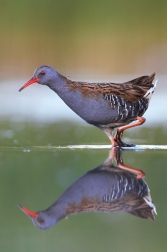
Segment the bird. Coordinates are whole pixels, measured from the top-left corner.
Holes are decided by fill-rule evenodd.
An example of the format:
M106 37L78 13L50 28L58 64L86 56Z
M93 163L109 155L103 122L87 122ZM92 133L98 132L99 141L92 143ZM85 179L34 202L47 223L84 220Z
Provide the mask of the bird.
M36 69L33 75L18 91L21 91L30 85L34 83L45 85L54 91L66 104L70 108L86 122L99 128L107 135L110 140L113 147L119 146L124 147L129 147L136 146L133 144L125 144L121 139L124 130L137 126L142 125L146 120L143 116L149 105L150 100L155 89L156 83L152 84L155 77L155 72L149 76L142 76L127 82L121 83L91 83L87 82L73 81L60 74L50 66L43 65ZM118 128L114 136L113 135L113 129Z
M132 215L146 219L154 220L154 214L156 213L156 209L151 197L149 188L143 177L137 179L137 174L143 174L143 172L132 167L131 172L128 166L126 171L126 165L124 165L125 169L119 168L120 166L114 165L112 151L106 160L101 165L87 172L71 185L55 202L45 210L34 212L19 204L19 208L27 215L31 218L35 226L40 229L47 229L52 227L59 221L67 217L68 215L86 212L106 212L123 211L132 214ZM117 154L119 148L114 147ZM116 155L116 160L119 159L119 154ZM122 159L118 162L118 163L122 163Z

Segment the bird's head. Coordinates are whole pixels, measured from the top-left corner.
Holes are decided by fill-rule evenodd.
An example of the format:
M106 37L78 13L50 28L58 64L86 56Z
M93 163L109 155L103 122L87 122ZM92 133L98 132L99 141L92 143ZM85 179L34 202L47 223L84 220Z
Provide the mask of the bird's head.
M44 85L48 85L52 82L53 78L57 76L57 72L52 68L49 66L44 66L46 65L42 66L35 70L34 74L33 75L30 79L30 80L25 83L19 90L20 91L21 91L27 87L32 84L37 83Z
M32 212L34 211L29 210L26 208L20 205L18 205L21 210L32 219L34 225L39 228L42 229L47 229L53 226L55 223L51 215L50 217L46 212L47 211Z

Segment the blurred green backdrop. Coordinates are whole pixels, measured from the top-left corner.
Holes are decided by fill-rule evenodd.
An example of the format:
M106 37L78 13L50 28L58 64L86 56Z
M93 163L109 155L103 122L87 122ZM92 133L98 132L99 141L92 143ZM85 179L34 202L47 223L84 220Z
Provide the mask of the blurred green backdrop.
M8 79L22 77L29 74L40 65L45 64L50 65L65 74L70 74L75 71L81 74L128 74L142 73L144 74L149 72L166 73L167 57L167 1L163 0L158 1L144 0L137 1L123 0L55 0L9 0L1 1L0 16L0 57L1 77Z

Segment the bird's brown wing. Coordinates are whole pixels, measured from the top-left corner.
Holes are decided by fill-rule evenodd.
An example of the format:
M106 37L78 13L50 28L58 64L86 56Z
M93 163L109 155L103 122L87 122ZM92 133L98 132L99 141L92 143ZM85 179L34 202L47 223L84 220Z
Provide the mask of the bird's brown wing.
M78 90L86 97L92 96L97 97L101 94L109 96L113 95L118 96L127 100L131 102L135 102L137 100L141 99L147 92L150 88L154 86L152 83L154 79L155 75L155 73L151 74L153 75L147 76L143 76L132 80L121 84L111 83L92 83L84 82L72 81L62 76L62 77L66 82L70 90L76 91Z
M151 74L153 75L147 76L143 76L132 80L121 84L109 83L104 84L102 91L104 95L113 95L118 96L127 100L131 102L135 102L135 101L140 99L144 97L144 96L150 88L154 86L152 82L153 82L155 75L155 73Z
M105 201L104 200L102 204L97 204L99 205L93 208L95 209L96 207L96 211L107 212L122 211L127 212L141 218L149 219L154 220L154 206L153 202L151 207L148 203L147 205L147 203L143 197L134 193L131 193L124 196L122 196L114 200L109 200Z

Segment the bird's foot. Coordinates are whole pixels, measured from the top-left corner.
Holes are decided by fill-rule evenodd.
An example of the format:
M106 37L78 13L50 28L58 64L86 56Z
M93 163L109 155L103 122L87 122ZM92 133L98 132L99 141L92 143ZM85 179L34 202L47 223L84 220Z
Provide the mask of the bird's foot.
M121 139L121 137L123 133L121 133L123 132L119 133L118 130L114 136L113 140L114 146L113 147L119 146L122 147L134 147L137 145L133 144L128 144L124 143Z
M124 147L135 147L137 145L133 144L127 144L121 141L121 145L119 146Z

